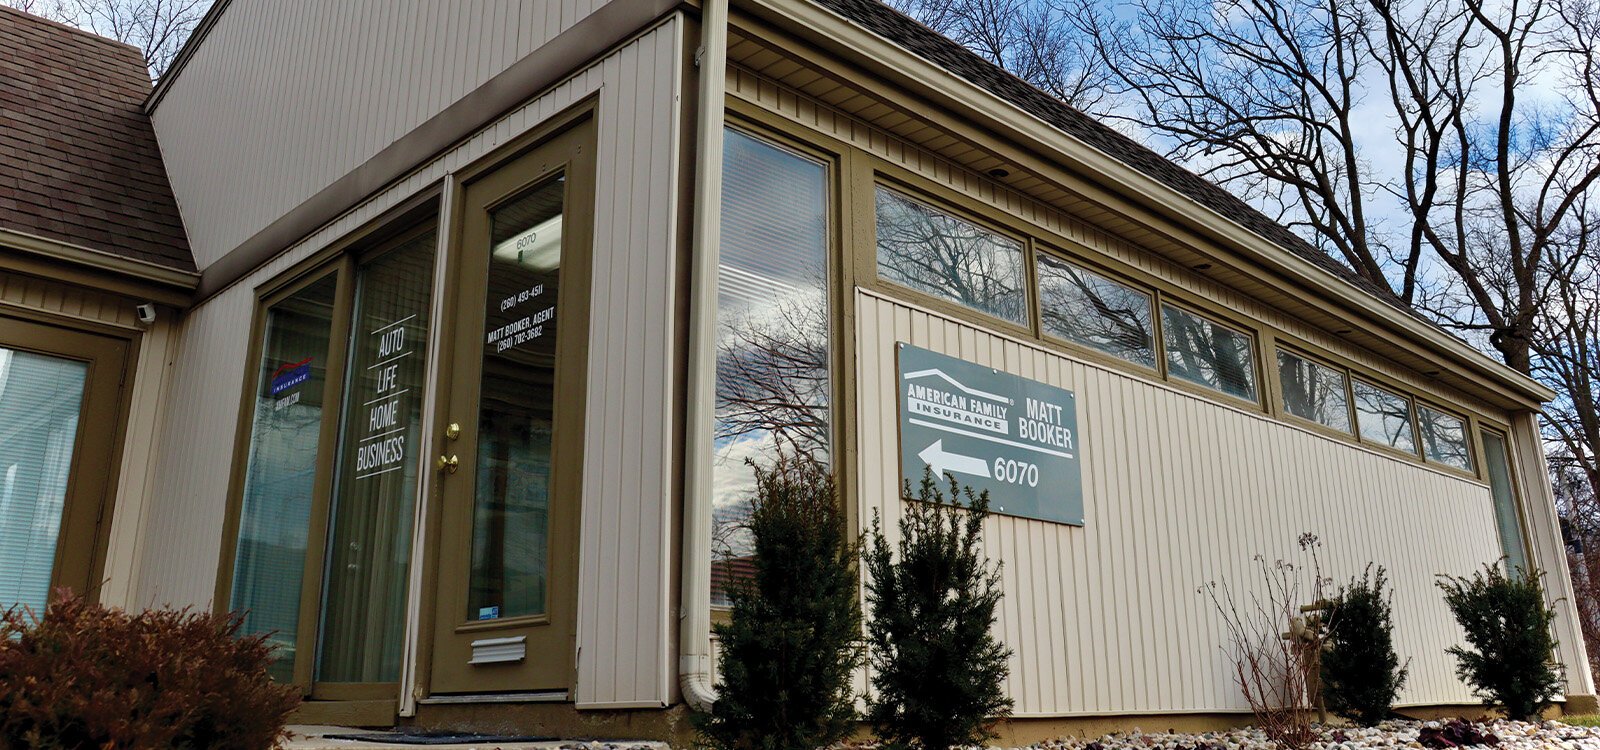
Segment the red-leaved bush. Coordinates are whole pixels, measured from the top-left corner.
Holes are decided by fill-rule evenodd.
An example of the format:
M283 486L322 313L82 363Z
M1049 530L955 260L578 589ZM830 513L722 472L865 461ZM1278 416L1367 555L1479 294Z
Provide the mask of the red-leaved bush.
M300 702L297 689L272 682L266 670L272 653L262 637L238 637L239 616L158 609L134 614L93 604L63 590L41 618L16 608L0 616L0 750L191 748L217 750L268 750L284 739L287 716Z

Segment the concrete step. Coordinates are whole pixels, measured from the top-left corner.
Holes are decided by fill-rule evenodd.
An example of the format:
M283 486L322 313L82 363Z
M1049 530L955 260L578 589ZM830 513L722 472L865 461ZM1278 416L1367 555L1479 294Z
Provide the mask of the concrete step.
M468 742L449 744L423 744L386 741L380 737L366 740L333 739L330 735L364 734L389 735L398 740L406 735L376 730L317 725L290 725L291 739L283 746L284 750L426 750L430 748L440 750L671 750L665 742L612 740L604 741L572 740L535 742Z

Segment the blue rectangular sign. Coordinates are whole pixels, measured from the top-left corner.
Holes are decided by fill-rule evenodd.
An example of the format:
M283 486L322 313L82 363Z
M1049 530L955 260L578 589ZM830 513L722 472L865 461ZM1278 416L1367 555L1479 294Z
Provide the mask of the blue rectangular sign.
M902 478L917 486L927 467L979 492L989 491L992 512L1082 526L1084 522L1080 457L1082 442L1077 427L1075 395L1069 391L903 343L898 345L900 440Z

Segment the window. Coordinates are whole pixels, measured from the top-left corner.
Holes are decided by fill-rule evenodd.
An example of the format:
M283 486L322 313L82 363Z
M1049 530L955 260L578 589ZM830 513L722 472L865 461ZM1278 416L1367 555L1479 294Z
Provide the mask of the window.
M563 290L561 276L566 179L554 176L489 211L489 252L487 271L478 283L486 285L478 395L469 585L464 608L456 616L475 621L549 614L550 574L548 570L552 492L559 320L555 317Z
M1277 355L1284 410L1291 414L1343 432L1350 432L1349 404L1347 394L1347 379L1343 372L1317 363L1286 351L1279 350Z
M332 500L322 630L319 642L318 679L333 682L390 682L398 679L402 652L415 490L421 468L416 447L419 441L435 236L427 231L358 267L345 380L339 457Z
M5 425L6 439L0 443L0 611L24 607L42 615L47 604L62 531L62 518L70 484L74 447L77 443L85 389L90 370L89 363L0 346L0 425Z
M755 484L751 463L767 468L782 456L829 462L831 436L829 350L827 165L731 128L726 132L719 280L713 519L714 525L713 604L726 604L726 583L749 570L753 549L744 525Z
M269 642L276 647L272 676L281 681L291 681L298 645L300 604L327 386L332 318L337 286L336 274L328 274L268 308L263 350L256 371L256 390L229 609L245 612L242 631L247 634L269 634Z
M1153 305L1150 295L1056 258L1040 254L1037 267L1042 325L1045 332L1149 368L1155 368Z
M1226 394L1249 400L1256 400L1253 344L1250 336L1171 305L1163 305L1163 337L1166 348L1166 359L1170 375Z
M1022 243L957 218L881 186L876 191L877 255L879 275L890 281L1022 325L1029 323Z
M1526 571L1528 567L1528 554L1524 539L1520 514L1509 469L1505 439L1501 434L1485 431L1480 433L1483 443L1486 466L1493 502L1499 538L1509 571L1515 574L1518 570Z
M1353 386L1353 391L1359 434L1363 440L1384 445L1410 453L1417 452L1412 429L1409 399L1389 391L1357 380Z
M1423 453L1426 460L1470 472L1473 468L1469 442L1463 419L1424 405L1418 405L1418 420L1422 437Z
M421 466L418 445L436 236L430 223L376 245L368 244L333 262L330 271L269 301L258 361L253 366L255 382L233 566L229 608L246 612L243 631L266 635L277 648L271 672L276 680L342 683L389 683L399 680L416 489ZM319 612L302 612L303 601L321 605Z

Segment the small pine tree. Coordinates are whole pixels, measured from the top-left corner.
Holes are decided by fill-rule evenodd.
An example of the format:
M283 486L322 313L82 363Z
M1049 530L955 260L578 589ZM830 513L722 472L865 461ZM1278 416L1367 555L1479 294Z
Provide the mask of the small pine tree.
M1325 634L1325 650L1321 658L1322 689L1328 708L1337 714L1365 726L1375 726L1389 715L1394 701L1406 678L1408 670L1402 666L1393 646L1391 611L1385 568L1369 568L1341 589L1334 601Z
M907 482L896 559L875 518L865 559L868 570L867 596L872 612L867 625L873 692L868 698L868 718L890 747L942 750L959 745L977 744L993 736L993 721L1010 713L1013 701L1001 691L1011 653L991 633L1001 595L998 565L991 565L980 549L982 522L988 516L989 496L961 489L952 477L948 502L928 471L915 498ZM964 495L967 508L957 505Z
M767 470L756 469L756 492L748 525L754 543L753 574L730 584L731 619L715 627L721 643L719 697L710 713L695 717L706 743L722 750L811 750L842 740L854 730L856 717L852 687L853 672L863 661L859 645L862 624L856 568L859 545L849 534L828 469L810 460L787 460Z
M1464 631L1470 649L1452 645L1448 650L1458 661L1457 674L1489 705L1501 705L1509 719L1535 720L1563 687L1552 661L1556 642L1550 629L1556 614L1546 603L1541 583L1543 573L1537 570L1507 577L1499 565L1489 564L1470 578L1441 575L1438 584L1445 594L1445 599Z

